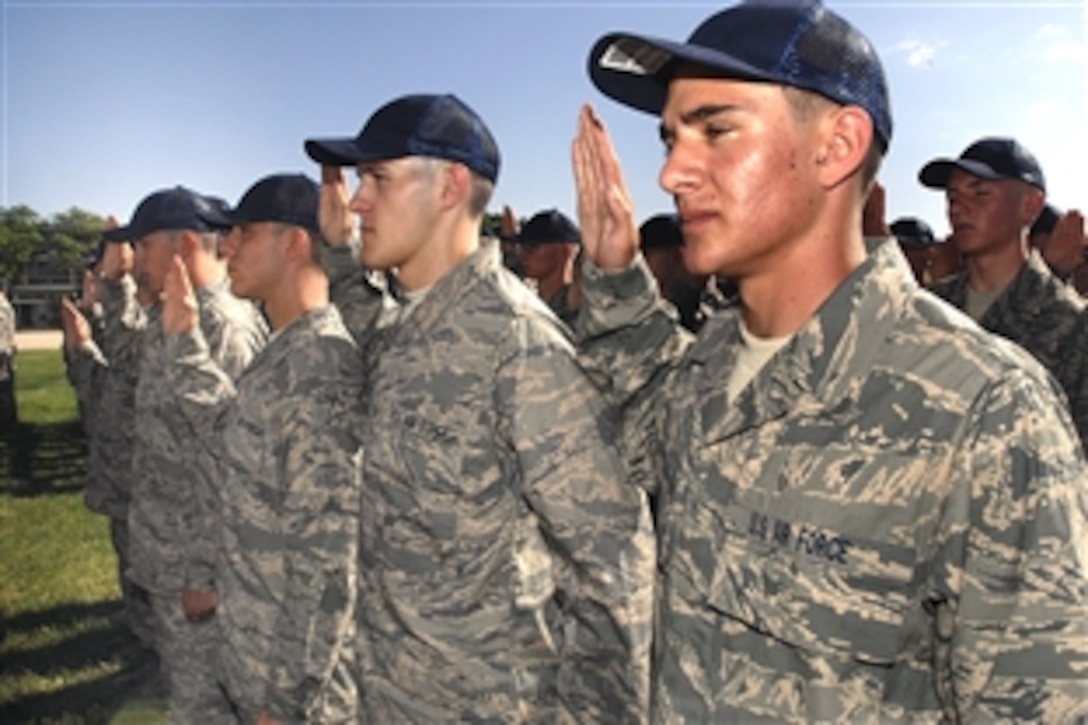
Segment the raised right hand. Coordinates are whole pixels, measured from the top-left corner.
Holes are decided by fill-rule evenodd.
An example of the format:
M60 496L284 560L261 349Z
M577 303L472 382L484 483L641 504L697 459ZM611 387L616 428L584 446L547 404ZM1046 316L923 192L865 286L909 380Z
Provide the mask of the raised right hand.
M618 270L627 267L636 255L639 245L639 235L631 198L623 177L618 158L605 128L590 106L584 105L580 113L577 136L572 146L573 165L578 194L578 211L583 250L587 257L603 270Z
M322 181L320 191L319 224L322 235L328 244L335 246L343 244L351 237L357 226L358 221L356 215L349 209L350 195L341 167L322 166Z
M69 350L77 350L92 339L92 333L90 325L73 301L67 297L61 297L61 316L64 344Z
M180 257L174 255L164 282L161 322L164 333L178 335L187 333L196 327L199 313L195 294L186 268Z

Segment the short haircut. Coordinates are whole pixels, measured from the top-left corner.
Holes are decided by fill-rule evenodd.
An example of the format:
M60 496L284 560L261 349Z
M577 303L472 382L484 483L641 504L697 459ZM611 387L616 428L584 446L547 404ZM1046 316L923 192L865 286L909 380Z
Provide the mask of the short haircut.
M834 108L842 108L842 104L815 93L790 86L782 86L785 96L798 120L805 122L811 121L821 112ZM868 195L879 171L884 156L875 129L860 170L863 198Z

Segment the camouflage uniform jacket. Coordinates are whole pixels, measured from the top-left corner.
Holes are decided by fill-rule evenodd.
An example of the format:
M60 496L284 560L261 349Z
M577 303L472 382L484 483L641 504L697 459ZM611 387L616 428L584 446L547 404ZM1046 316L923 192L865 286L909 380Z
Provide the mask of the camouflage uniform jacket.
M0 355L14 356L15 351L16 314L13 307L6 295L0 293Z
M169 359L160 320L161 303L157 303L148 310L143 353L135 395L135 477L129 513L130 547L134 581L152 592L175 592L187 587L212 590L214 583L215 538L215 491L222 483L222 473L216 460L208 454L178 406L166 376ZM210 346L212 359L229 375L236 378L263 344L267 328L255 307L232 296L225 280L196 291L201 329Z
M639 722L647 717L654 544L644 495L625 480L609 420L600 399L577 364L566 331L535 294L501 266L497 245L485 246L437 282L410 314L390 328L359 330L356 339L367 340L368 382L362 439L366 448L361 512L359 626L361 720L378 723L478 721L535 722L567 717L596 722ZM364 325L373 321L374 288L356 284L372 303L351 305Z
M615 402L625 402L625 443L636 477L659 495L658 629L655 633L653 715L657 722L707 723L757 720L869 722L1020 719L1067 722L1088 709L1088 609L1085 605L1085 462L1056 386L1039 365L1018 348L987 333L916 285L893 239L883 240L732 402L726 400L727 383L741 340L739 307L716 314L693 342L660 304L644 262L611 276L587 266L579 335L586 358Z
M133 474L132 470L134 397L141 348L139 331L127 332L121 327L141 318L142 312L135 301L135 282L127 275L118 283L100 282L100 314L91 320L93 339L78 350L66 351L69 378L75 388L88 443L87 478L84 493L85 504L92 511L118 519L126 519L131 494Z
M217 490L222 523L217 533L217 616L221 624L220 675L230 697L247 712L263 711L284 722L354 722L356 699L351 673L359 504L356 424L362 380L362 362L358 349L333 306L313 310L277 333L243 372L235 384L212 360L202 333L167 337L168 382L190 423L223 466L224 475Z
M1032 250L1029 258L1013 282L984 313L978 323L985 329L1015 342L1036 357L1056 378L1065 392L1073 418L1083 443L1088 445L1088 313L1084 299L1052 273L1037 251ZM966 308L967 272L961 272L932 285L931 290L961 310Z

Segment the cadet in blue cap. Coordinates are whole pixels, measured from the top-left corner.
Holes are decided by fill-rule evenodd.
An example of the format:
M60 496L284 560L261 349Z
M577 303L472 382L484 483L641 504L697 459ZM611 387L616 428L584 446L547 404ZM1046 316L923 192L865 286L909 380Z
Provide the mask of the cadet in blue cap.
M360 352L328 297L328 281L319 261L318 184L303 174L273 174L254 183L233 210L208 210L208 220L233 227L222 246L234 295L260 302L275 334L235 381L212 359L194 307L185 303L193 291L183 265L177 260L167 282L162 324L173 359L165 371L179 407L215 456L227 463L217 499L221 515L216 533L219 640L216 672L241 721L356 723L356 695L352 665L358 528L357 416L363 373Z
M656 493L660 548L652 713L655 722L1076 720L1087 713L1088 617L1083 549L1088 471L1076 434L1044 369L1017 347L983 331L917 285L893 238L862 239L862 211L893 128L883 70L873 46L854 26L819 2L744 2L710 17L683 43L623 33L605 35L589 54L590 76L601 91L627 105L658 115L666 156L659 180L674 200L685 237L684 260L691 271L724 275L737 282L740 304L714 316L693 340L662 303L638 252L635 219L613 147L596 113L584 108L573 150L586 262L578 334L585 364L624 418L625 445L633 478Z
M573 221L557 209L547 209L535 213L524 226L517 237L521 276L535 281L538 294L559 318L567 324L572 324L578 312L577 292L573 284L574 272L574 262L580 246L580 233Z
M181 258L191 276L203 334L218 365L236 377L264 344L268 328L256 306L229 293L225 264L218 256L219 226L208 221L207 215L221 206L190 188L178 186L150 193L137 206L128 225L104 233L108 240L132 240L134 247L134 276L152 303L144 310L135 305L135 291L125 286L119 270L100 289L106 311L103 349L118 349L121 336L138 336L133 420L132 489L127 515L132 579L148 593L155 619L155 641L175 718L187 722L221 722L233 712L216 679L213 654L220 638L215 613L217 598L215 577L217 492L224 480L223 463L211 455L179 408L166 375L172 357L161 324L163 288L176 255Z
M305 148L324 168L322 230L329 241L342 242L351 234L355 213L362 220L361 262L371 269L396 272L394 298L380 296L345 247L330 249L332 295L364 350L367 374L361 419L364 448L360 511L358 637L360 720L366 722L640 722L648 704L654 538L644 495L628 482L616 451L615 430L594 386L578 364L568 331L502 263L497 243L480 243L480 222L498 176L499 148L480 116L454 95L412 95L393 100L375 111L355 139L308 141ZM339 166L355 166L361 181L350 202Z
M1088 313L1084 299L1051 271L1039 251L1029 244L1029 230L1045 208L1046 186L1043 172L1035 156L1015 139L989 136L973 143L956 159L935 159L920 169L919 180L926 187L944 190L954 241L965 261L962 272L932 287L934 292L976 320L982 327L1015 342L1033 354L1060 381L1082 441L1088 445Z

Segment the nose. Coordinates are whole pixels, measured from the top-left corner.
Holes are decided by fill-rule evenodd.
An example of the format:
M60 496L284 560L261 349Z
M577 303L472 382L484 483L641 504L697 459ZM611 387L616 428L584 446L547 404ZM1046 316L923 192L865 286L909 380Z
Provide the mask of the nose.
M700 177L698 165L687 144L678 138L669 150L664 164L659 174L659 185L672 196L676 197L696 187Z
M372 194L370 190L371 183L367 174L360 176L359 184L349 202L348 208L353 212L361 215L370 210L372 202Z
M222 241L220 249L221 255L225 258L229 259L234 256L238 248L238 239L240 235L240 228L234 227Z

